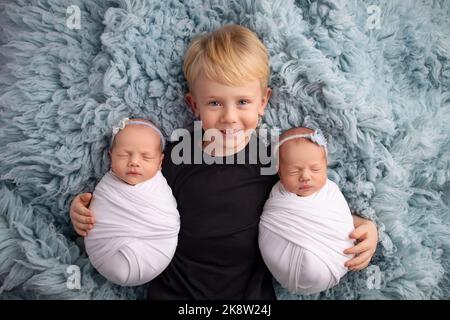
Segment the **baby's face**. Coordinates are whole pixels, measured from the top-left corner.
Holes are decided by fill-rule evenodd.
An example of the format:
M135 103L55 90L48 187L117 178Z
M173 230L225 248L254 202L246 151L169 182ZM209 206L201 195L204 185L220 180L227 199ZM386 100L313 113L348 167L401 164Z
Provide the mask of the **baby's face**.
M281 145L280 149L279 166L279 174L281 182L287 191L297 194L299 196L308 196L320 190L325 184L327 180L327 162L325 152L323 148L308 140L302 139L296 139L288 141Z
M154 130L148 127L141 125L128 125L116 135L113 148L110 152L111 160L111 170L119 177L130 185L134 185L148 180L154 176L161 167L163 156L160 147L160 138Z

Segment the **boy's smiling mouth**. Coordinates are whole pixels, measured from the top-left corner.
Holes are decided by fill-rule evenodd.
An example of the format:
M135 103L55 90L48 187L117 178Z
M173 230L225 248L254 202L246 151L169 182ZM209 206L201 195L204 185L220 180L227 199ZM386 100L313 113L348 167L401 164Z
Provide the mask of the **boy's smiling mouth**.
M244 130L240 129L224 129L220 130L221 133L226 136L234 136L241 133Z

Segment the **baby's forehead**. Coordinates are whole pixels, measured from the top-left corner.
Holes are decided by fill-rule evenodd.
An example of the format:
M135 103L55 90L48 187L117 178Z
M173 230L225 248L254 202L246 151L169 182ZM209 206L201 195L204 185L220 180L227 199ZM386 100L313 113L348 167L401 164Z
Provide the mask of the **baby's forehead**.
M122 136L129 135L133 134L134 135L150 136L158 138L158 142L159 140L159 135L151 128L144 125L134 124L130 124L132 125L127 125L124 129L119 132L122 133ZM137 142L142 141L147 141L145 140L140 140Z
M152 128L142 125L127 125L124 129L120 130L114 139L111 149L118 147L128 147L131 142L134 145L139 145L143 147L155 148L161 148L161 140L159 135Z
M285 135L283 134L280 138L280 140L281 144L279 148L279 152L281 152L284 150L301 149L306 147L304 146L316 146L317 148L321 148L321 147L309 139L305 137L296 137L289 139L287 138L300 134L307 134L309 133L304 131L300 133L296 132L291 134Z
M324 153L324 151L322 147L316 144L308 139L304 138L296 138L285 142L280 146L279 151L280 156L285 153L291 151L305 152L309 152L312 150L311 149L307 147L312 147L318 151L323 150ZM322 156L322 152L314 153L313 151L312 155L316 155L318 157Z
M282 142L278 150L280 158L284 153L294 150L303 151L309 147L314 147L318 152L319 150L322 152L311 154L319 157L326 156L326 152L324 148L309 139L305 137L296 137L289 139L291 137L298 135L310 134L314 134L316 132L310 128L302 127L298 127L287 130L280 137L279 141Z

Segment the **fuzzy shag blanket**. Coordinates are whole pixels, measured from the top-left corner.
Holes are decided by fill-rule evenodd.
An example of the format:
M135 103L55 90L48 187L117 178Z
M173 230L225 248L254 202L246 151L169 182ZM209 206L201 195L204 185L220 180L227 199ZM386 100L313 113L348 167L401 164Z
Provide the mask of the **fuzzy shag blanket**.
M307 119L320 126L330 139L330 178L338 183L354 211L377 222L380 239L378 249L369 267L361 272L349 273L336 288L314 296L293 295L276 285L279 299L450 299L450 293L450 124L450 2L445 0L413 1L372 0L370 4L363 1L261 0L169 0L165 1L123 0L105 1L83 0L0 0L0 294L2 299L145 299L145 286L133 288L113 285L96 272L79 246L69 219L69 204L77 193L92 190L98 180L108 169L107 145L112 125L129 114L148 118L160 125L167 137L176 128L189 126L193 119L182 101L186 86L182 72L182 59L189 40L195 35L212 30L226 23L238 23L253 29L269 48L272 74L270 84L274 92L264 120L265 126L285 129L300 125ZM70 29L66 23L72 17L71 4L80 8L80 29ZM80 270L80 287L67 285L76 273L71 265Z

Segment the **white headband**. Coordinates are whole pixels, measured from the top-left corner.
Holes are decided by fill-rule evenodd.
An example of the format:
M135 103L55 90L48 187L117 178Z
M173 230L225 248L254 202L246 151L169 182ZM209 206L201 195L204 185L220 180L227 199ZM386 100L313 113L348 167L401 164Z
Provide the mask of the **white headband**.
M313 131L315 132L314 133L302 134L297 134L290 136L287 137L283 139L277 144L275 148L275 152L278 152L280 146L284 143L291 140L299 138L304 138L308 139L314 143L324 148L326 156L328 156L327 143L327 141L325 137L320 130L321 129L317 129Z
M325 154L329 155L328 154L327 145L327 140L320 130L317 129L312 133L295 134L293 135L285 138L278 142L277 149L281 147L282 144L290 140L302 138L308 139L325 149Z
M150 123L142 121L136 120L130 120L129 118L125 118L120 121L118 126L113 126L112 130L111 147L112 145L115 137L119 131L124 129L127 125L143 125L148 127L152 129L159 135L161 144L161 151L164 151L165 145L165 140L160 130L154 125Z

